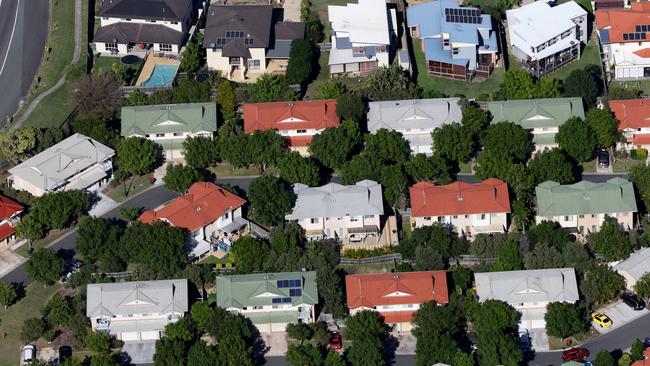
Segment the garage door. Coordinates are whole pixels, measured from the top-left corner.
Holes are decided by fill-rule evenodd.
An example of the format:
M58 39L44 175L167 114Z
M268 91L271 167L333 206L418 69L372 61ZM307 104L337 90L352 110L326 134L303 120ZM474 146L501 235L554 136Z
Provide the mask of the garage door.
M530 321L531 325L531 328L534 329L544 329L546 326L545 320L532 320Z
M124 341L138 341L139 339L139 332L122 332L121 335L121 340Z
M144 331L142 332L141 333L141 340L155 340L159 339L159 332L157 331Z

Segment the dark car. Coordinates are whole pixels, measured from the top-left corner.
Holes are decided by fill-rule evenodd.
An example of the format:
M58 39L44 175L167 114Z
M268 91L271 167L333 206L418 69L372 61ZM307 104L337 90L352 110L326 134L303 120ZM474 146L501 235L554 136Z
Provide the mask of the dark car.
M572 360L581 360L587 358L590 354L589 350L585 348L573 348L568 350L567 350L562 353L563 360L567 361Z
M60 346L58 352L58 357L59 363L61 363L72 356L72 348L71 346L63 345L65 346Z
M598 153L598 167L603 168L608 168L609 166L609 155L608 151L604 150L600 150Z
M641 300L634 294L632 293L625 293L621 295L621 298L624 303L630 307L635 310L641 310L645 308L645 303Z

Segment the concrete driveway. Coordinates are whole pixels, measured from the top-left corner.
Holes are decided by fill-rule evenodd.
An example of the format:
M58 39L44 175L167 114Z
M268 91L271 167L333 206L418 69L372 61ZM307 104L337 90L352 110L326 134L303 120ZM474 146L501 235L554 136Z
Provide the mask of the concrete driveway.
M265 354L265 356L283 356L287 351L288 347L287 336L286 332L276 332L272 333L263 333L260 335L264 342L268 350Z
M606 314L612 321L612 327L608 328L602 328L598 325L592 322L593 327L601 334L606 334L640 317L649 313L650 312L646 309L635 311L621 301L619 301L608 306L599 309L596 311Z
M545 328L537 328L529 330L529 335L532 349L537 352L544 352L550 350L549 339Z
M398 333L396 332L392 332L392 336L396 338L398 342L398 346L394 353L399 354L415 354L416 344L417 340L416 337L409 332L402 331Z
M146 341L142 342L125 342L122 348L122 352L127 354L129 356L131 363L136 364L142 364L149 363L153 362L153 357L155 353L155 341Z
M284 12L284 21L301 22L300 4L300 0L284 0L283 6Z
M14 252L9 246L2 245L0 248L0 277L9 272L20 265L20 264L24 263L27 259Z

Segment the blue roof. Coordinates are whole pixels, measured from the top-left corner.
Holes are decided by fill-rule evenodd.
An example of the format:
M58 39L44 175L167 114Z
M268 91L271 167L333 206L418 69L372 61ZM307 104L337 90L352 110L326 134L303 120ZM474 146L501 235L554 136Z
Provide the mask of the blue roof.
M607 29L602 29L598 31L599 33L599 37L601 41L602 44L610 44L611 42L609 32Z
M456 65L467 66L469 59L456 59L452 58L452 54L450 50L443 50L442 40L439 38L427 38L423 40L425 52L425 56L426 60L431 60L436 61L443 62Z

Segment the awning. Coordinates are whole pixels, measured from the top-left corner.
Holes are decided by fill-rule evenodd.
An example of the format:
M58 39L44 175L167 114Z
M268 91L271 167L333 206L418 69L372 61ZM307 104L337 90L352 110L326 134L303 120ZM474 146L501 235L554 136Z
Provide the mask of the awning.
M348 228L348 234L375 234L379 232L379 228L376 226L369 225L369 226L358 227L354 228Z
M65 186L63 190L73 190L77 189L79 190L84 189L96 183L106 177L107 175L102 166L98 164L74 177L74 180L71 180L70 183Z
M249 224L248 220L242 217L237 217L229 224L220 229L223 232L230 233L236 231Z
M198 258L204 254L210 251L211 247L210 243L206 241L201 239L193 238L190 245L189 252L190 250L189 256L192 257Z

